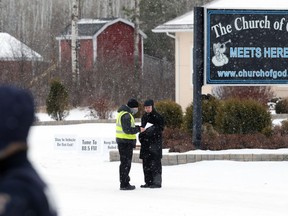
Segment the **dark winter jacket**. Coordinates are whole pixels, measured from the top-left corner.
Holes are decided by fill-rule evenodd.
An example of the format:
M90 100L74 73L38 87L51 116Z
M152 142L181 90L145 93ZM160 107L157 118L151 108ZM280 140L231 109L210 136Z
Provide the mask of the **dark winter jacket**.
M117 111L119 114L122 110L123 111L129 112L125 114L121 117L121 122L122 128L124 133L129 134L138 134L136 133L140 132L140 126L131 127L131 115L128 113L132 113L131 109L126 105L122 105ZM134 148L136 145L136 139L134 140L124 139L116 138L116 142L119 144L131 144Z
M46 185L39 176L28 160L26 151L21 151L8 158L0 161L0 200L1 198L0 207L0 215L11 216L24 216L28 215L39 216L57 216L55 209L53 209L48 200L50 199L54 201L51 197L48 197L48 189Z
M142 159L151 155L153 156L162 158L162 132L164 129L164 121L163 117L153 108L153 109L151 113L146 113L142 116L141 121L141 127L145 127L147 123L149 123L153 125L148 128L143 132L139 134L139 140L141 144L140 157Z

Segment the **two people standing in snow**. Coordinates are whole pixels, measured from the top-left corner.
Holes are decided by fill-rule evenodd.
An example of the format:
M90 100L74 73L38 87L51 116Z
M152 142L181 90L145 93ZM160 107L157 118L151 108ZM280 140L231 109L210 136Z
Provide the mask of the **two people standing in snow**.
M50 195L47 186L38 174L28 159L27 154L28 149L27 140L28 132L34 121L34 102L30 92L10 86L1 86L0 89L0 145L0 215L10 216L17 215L57 216L57 214L55 209L50 201L54 201Z
M130 99L127 103L127 105L123 105L117 110L118 114L116 120L116 140L120 157L120 164L119 168L120 180L120 190L134 190L135 186L130 184L130 179L129 175L131 167L133 152L133 150L136 146L136 134L139 133L139 139L141 144L140 157L143 161L143 168L145 184L140 186L144 188L160 188L162 183L162 166L161 162L162 154L162 132L164 128L164 122L163 118L155 109L153 100L146 100L144 104L145 113L141 119L141 126L136 126L134 116L138 112L139 102L135 99Z

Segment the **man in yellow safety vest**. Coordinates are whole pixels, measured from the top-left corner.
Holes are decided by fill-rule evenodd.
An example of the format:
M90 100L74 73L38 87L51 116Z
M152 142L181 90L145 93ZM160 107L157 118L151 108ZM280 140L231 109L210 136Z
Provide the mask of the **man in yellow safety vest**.
M119 169L120 177L120 190L134 190L136 186L130 185L130 181L129 172L130 172L133 153L133 148L137 147L136 146L136 134L145 130L139 126L135 126L135 120L133 116L138 112L139 102L135 99L130 99L126 105L122 105L118 110L118 114L116 120L116 141L118 145L118 149L120 157L120 165Z

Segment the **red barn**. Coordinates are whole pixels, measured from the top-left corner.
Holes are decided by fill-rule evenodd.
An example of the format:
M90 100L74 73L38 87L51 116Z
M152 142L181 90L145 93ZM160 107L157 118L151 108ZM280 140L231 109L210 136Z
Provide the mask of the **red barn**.
M114 59L116 58L126 64L133 64L134 58L134 24L121 18L112 18L108 19L82 19L78 21L78 42L79 50L78 54L80 67L90 71L98 61L104 61L108 59ZM62 35L56 38L59 42L59 60L61 65L70 66L71 68L71 25L68 25ZM143 64L143 39L147 37L141 30L139 33L139 48L140 64Z

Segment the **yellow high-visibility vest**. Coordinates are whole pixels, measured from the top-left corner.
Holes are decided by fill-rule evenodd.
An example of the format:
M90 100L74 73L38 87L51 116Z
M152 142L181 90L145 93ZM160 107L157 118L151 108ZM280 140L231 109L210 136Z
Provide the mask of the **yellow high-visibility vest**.
M131 127L135 127L135 122L134 118L131 113L130 113L126 111L122 111L118 113L116 120L116 138L125 139L136 140L136 134L128 134L124 133L121 122L121 117L125 114L127 113L130 114L131 118Z

